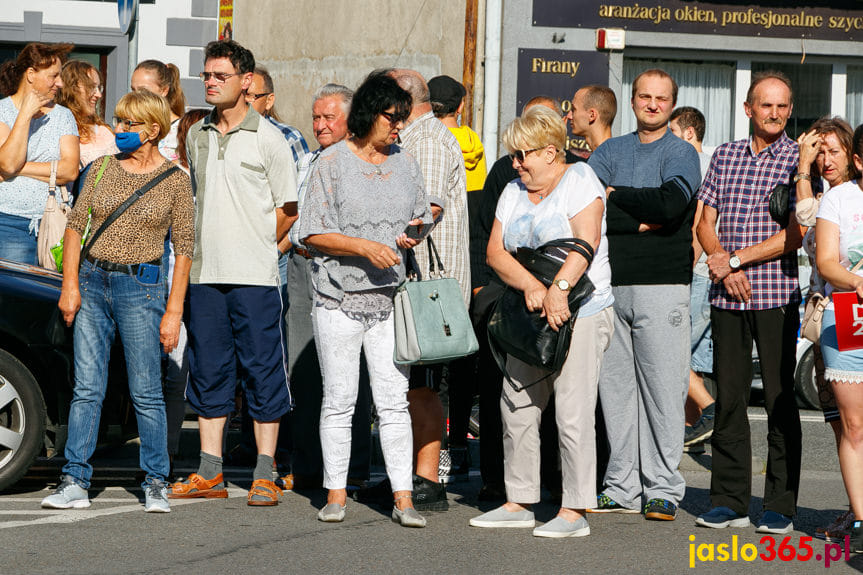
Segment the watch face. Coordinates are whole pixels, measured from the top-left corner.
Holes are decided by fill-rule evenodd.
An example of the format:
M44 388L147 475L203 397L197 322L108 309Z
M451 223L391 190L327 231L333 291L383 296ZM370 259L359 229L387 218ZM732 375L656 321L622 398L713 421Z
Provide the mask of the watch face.
M558 280L557 284L560 289L564 291L568 290L570 286L568 281L564 279L560 279L562 280Z
M729 260L729 264L732 269L736 269L740 267L741 261L740 263L740 259L738 256L734 255Z

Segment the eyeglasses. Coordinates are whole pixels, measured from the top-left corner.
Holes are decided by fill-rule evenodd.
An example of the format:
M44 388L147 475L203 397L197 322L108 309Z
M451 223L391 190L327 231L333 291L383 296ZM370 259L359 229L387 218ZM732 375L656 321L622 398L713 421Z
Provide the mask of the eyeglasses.
M524 163L527 155L533 152L543 149L545 147L536 148L527 150L516 150L512 153L508 155L510 155L511 160L518 159L520 163Z
M380 113L380 115L387 119L389 123L393 126L400 122L404 122L404 118L398 116L394 113L386 112L385 111Z
M261 98L269 96L273 92L268 92L255 94L247 92L247 97L252 98L254 102Z
M227 79L234 76L239 76L243 74L239 73L234 73L212 72L202 72L198 75L202 82L207 82L212 77L217 83L221 84L225 83Z
M128 119L121 118L117 116L113 116L113 122L115 127L123 126L126 131L129 131L132 127L144 125L146 123L142 121L136 121Z

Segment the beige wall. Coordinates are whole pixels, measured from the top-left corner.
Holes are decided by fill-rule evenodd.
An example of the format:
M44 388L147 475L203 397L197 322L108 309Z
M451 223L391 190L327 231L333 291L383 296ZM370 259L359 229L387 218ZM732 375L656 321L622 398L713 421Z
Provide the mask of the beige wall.
M338 82L354 89L371 70L382 67L403 67L416 69L427 78L444 73L461 81L463 63L465 0L234 0L234 38L253 52L258 63L267 67L273 76L277 98L276 107L284 122L301 129L311 149L317 148L311 128L311 98L316 89L327 82Z

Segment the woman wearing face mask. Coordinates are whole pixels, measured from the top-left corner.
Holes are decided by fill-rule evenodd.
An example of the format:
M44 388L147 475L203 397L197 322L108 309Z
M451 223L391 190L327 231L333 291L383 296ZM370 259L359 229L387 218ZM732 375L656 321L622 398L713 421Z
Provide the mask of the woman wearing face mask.
M58 93L57 102L66 107L73 113L77 125L80 141L80 155L79 165L82 170L95 159L102 156L116 153L114 133L100 116L97 106L103 95L103 82L98 69L90 63L80 60L70 60L64 64L61 73L62 87Z
M164 97L169 103L171 114L171 121L169 133L158 143L160 153L166 158L172 161L177 161L177 134L179 121L185 111L185 99L180 80L179 69L173 64L165 64L157 60L146 60L139 63L132 74L130 86L132 90L146 90Z
M68 326L74 324L75 385L71 404L62 480L56 491L41 502L43 507L64 509L89 507L87 494L93 469L88 462L93 453L107 381L108 356L116 328L124 348L130 393L136 413L141 444L140 464L144 472L145 510L149 512L169 512L165 481L169 471L165 405L162 392L160 342L168 354L177 344L194 242L192 193L189 177L159 154L157 143L170 129L169 107L164 98L145 91L127 93L115 106L116 142L121 154L95 160L69 219L64 238L64 246L79 246L91 211L93 235L84 247L86 254L73 249L64 250L63 281L59 307ZM171 290L166 303L163 262L164 239L170 226L176 257ZM96 238L99 229L121 204L152 182L152 188L144 193Z
M58 89L63 85L60 76L62 62L72 48L71 44L50 44L32 43L24 47L15 60L4 62L0 68L0 93L11 95L0 101L0 258L37 265L37 243L36 236L47 199L52 161L57 161L56 185L64 185L78 176L79 148L78 133L74 117L68 109L54 103Z
M857 176L857 170L852 161L852 146L853 130L847 122L838 117L821 117L807 131L798 138L799 161L795 187L797 196L796 215L798 223L810 227L803 239L803 248L809 258L811 269L807 301L815 294L825 295L825 284L816 268L816 216L823 193L814 194L812 182L823 178L830 187L826 194ZM824 378L825 367L820 345L814 345L815 377L825 421L831 425L838 450L842 437L842 425L832 386ZM854 520L854 514L850 509L839 515L829 526L816 528L816 536L834 541L844 541L844 537L850 533L850 527Z

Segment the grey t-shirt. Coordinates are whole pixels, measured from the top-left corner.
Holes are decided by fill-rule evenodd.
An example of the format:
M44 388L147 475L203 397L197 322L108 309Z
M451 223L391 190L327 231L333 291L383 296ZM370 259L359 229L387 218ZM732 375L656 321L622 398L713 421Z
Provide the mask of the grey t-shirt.
M297 224L299 238L304 241L310 235L333 233L376 241L399 251L395 241L412 219L421 218L427 223L432 223L431 212L419 166L413 156L396 145L391 145L391 153L381 165L375 165L361 159L342 141L324 150L314 165L310 174L301 214ZM356 256L331 256L317 252L312 263L312 279L317 293L340 302L345 292L357 292L397 286L405 278L404 262L384 270L375 268L367 258Z

